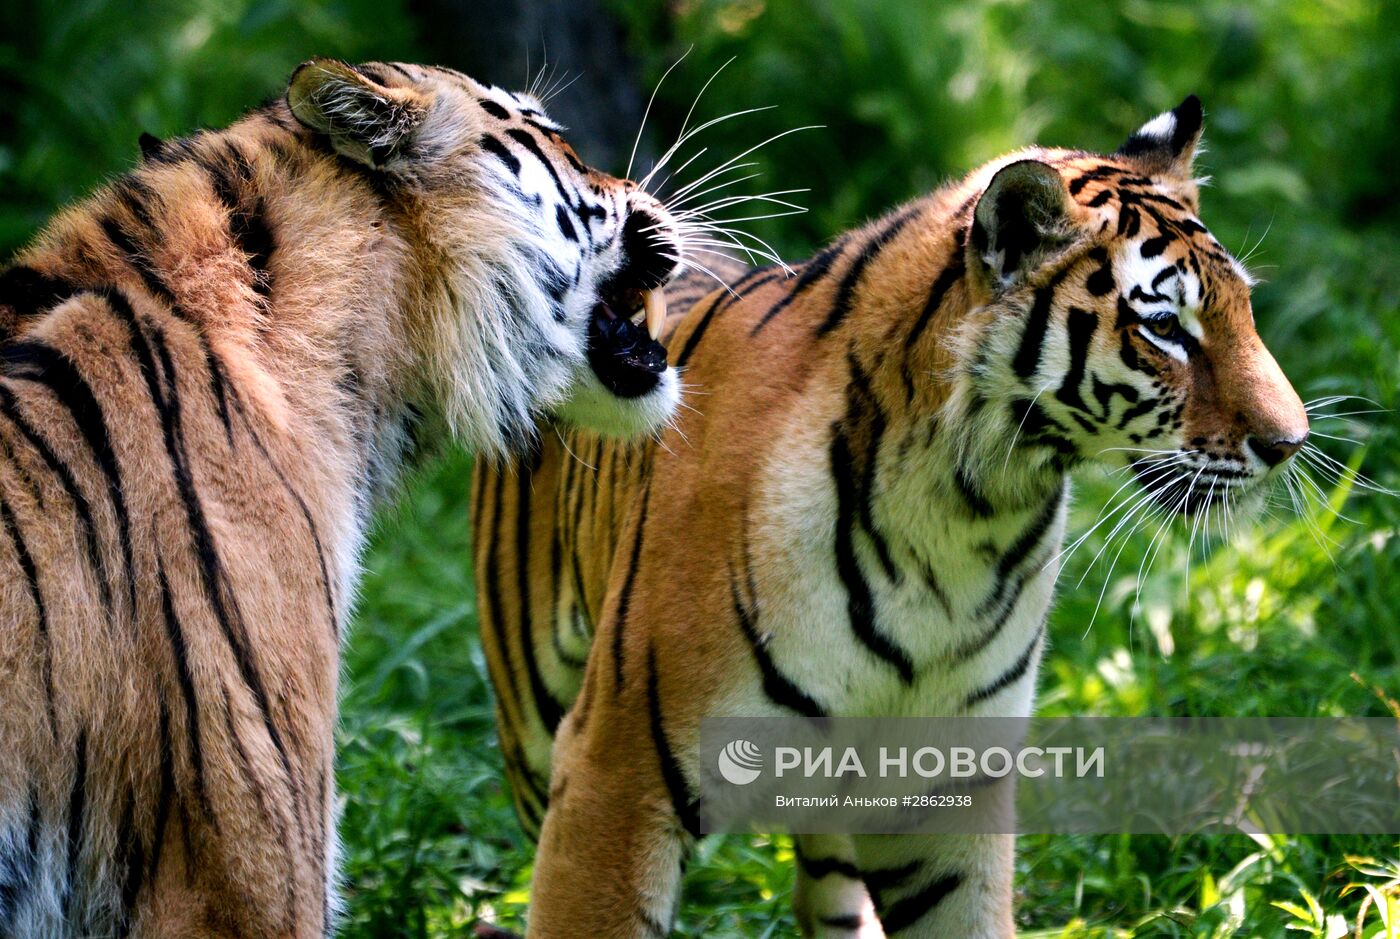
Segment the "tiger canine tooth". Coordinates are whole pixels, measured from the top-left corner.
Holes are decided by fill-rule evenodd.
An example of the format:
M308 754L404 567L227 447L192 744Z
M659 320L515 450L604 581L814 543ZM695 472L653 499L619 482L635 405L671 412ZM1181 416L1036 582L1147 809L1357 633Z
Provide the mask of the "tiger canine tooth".
M646 325L650 336L654 341L659 336L666 317L667 307L663 288L658 288L646 292L643 299Z

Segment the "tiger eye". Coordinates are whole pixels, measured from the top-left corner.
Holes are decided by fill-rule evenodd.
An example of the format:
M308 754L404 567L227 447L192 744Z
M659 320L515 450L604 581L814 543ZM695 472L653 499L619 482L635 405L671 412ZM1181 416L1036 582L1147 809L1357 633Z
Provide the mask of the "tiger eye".
M1175 315L1162 318L1144 321L1147 328L1155 335L1164 339L1172 338L1178 330L1178 324Z

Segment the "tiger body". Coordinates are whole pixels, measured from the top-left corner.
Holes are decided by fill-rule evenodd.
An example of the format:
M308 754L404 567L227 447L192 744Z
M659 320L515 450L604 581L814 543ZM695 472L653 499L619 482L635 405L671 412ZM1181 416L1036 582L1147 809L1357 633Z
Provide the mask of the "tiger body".
M622 222L637 210L659 225L665 212L632 186L582 167L535 103L438 68L317 61L297 71L287 98L252 112L232 127L150 147L138 169L57 218L0 278L0 906L0 936L319 937L334 931L335 839L333 741L339 651L370 511L413 451L420 428L446 427L473 446L502 453L519 446L539 413L567 411L587 420L570 389L590 385L583 332L601 281L618 273ZM651 394L595 418L607 428L638 408L668 409ZM571 239L555 215L572 214Z
M1200 224L1189 166L1201 121L1191 100L1141 129L1115 156L1040 149L1011 155L836 241L788 275L778 268L725 272L731 287L696 300L693 276L677 284L667 345L693 396L675 427L653 443L625 445L563 430L509 468L479 467L475 481L478 591L506 761L525 827L541 826L529 935L661 936L671 930L685 849L697 832L697 750L701 720L721 716L1021 716L1030 713L1066 520L1069 470L1108 451L1178 448L1178 456L1125 460L1170 511L1201 511L1222 488L1264 478L1307 429L1298 399L1253 332L1245 274ZM1010 936L1013 840L1008 836L798 836L797 916L805 935ZM1275 447L1260 457L1251 438Z

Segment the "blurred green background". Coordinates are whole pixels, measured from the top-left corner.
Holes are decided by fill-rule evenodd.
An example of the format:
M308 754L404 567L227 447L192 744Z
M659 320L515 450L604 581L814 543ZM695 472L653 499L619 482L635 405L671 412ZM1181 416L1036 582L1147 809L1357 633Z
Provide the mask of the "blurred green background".
M681 181L788 127L823 124L758 151L765 189L805 187L809 214L744 224L796 258L836 233L1006 150L1029 142L1111 150L1142 120L1196 91L1207 105L1204 220L1263 279L1255 295L1260 330L1306 399L1345 393L1373 400L1330 405L1318 440L1339 463L1400 489L1395 413L1400 346L1400 4L1378 0L1297 0L1083 3L1078 0L670 0L477 0L473 3L420 0L161 0L26 2L0 9L0 248L11 252L56 208L133 164L139 132L169 135L221 124L280 89L295 63L313 54L434 61L518 85L549 49L555 77L579 78L554 101L555 116L576 128L585 158L620 172L636 117L662 72L690 49L658 94L641 151L654 155L670 144L701 85L731 57L696 110L702 119L749 107L777 106L718 125L693 143L710 148ZM1202 533L1166 533L1142 583L1154 532L1104 542L1101 528L1074 555L1062 583L1040 698L1045 713L1232 715L1396 714L1400 680L1400 501L1362 492L1343 479L1318 477L1301 515L1285 498L1257 528L1207 553ZM417 475L377 528L347 661L340 751L347 937L456 936L478 918L520 926L531 860L503 794L483 661L476 640L465 493L470 460L457 452ZM1020 840L1018 916L1025 936L1400 935L1400 854L1394 837L1031 837ZM690 936L790 936L791 847L783 837L709 839L690 870L679 932ZM1079 489L1076 530L1088 530L1113 490L1111 481L1088 478Z

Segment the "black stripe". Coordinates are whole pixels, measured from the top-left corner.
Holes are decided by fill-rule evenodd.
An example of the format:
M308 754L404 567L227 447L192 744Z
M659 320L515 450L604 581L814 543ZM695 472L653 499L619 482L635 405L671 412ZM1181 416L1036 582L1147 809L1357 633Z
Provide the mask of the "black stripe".
M267 794L250 756L236 726L228 686L224 685L214 708L215 715L222 715L225 737L232 746L237 757L240 774L247 788L253 795L257 803L260 814L275 825L282 837L280 841L285 853L290 848L282 818L268 801ZM217 818L211 816L210 820L217 831L218 827Z
M990 518L995 512L995 508L982 496L976 483L968 474L967 469L961 462L954 468L953 481L959 492L972 514L980 518Z
M686 342L674 363L677 368L684 367L698 346L712 320L717 314L743 297L748 289L755 289L778 278L782 272L771 272L755 279L754 275L765 269L756 269L730 287L730 291L717 294L687 338Z
M173 801L177 798L174 774L174 755L169 724L169 714L164 698L159 698L160 790L157 798L155 820L147 879L154 881L158 878L164 841Z
M568 619L571 633L575 617L579 615L579 602L576 597L566 613L559 608L559 602L564 588L562 504L569 485L570 463L561 450L555 452L565 464L561 468L559 482L555 489L555 503L552 507L550 534L550 562L548 568L548 575L550 579L548 595L553 605L550 624L551 644L556 657L566 669L581 670L586 664L586 657L579 657L564 648L562 631ZM476 519L478 513L474 510L471 518Z
M115 926L115 936L120 939L130 935L136 899L140 893L146 868L145 857L145 847L139 835L135 830L135 792L129 789L117 831L117 850L120 855L120 865L124 870L120 899L120 905Z
M196 797L202 810L212 818L214 813L207 791L198 696L189 662L187 639L174 607L173 598L161 559L157 557L157 581L160 590L162 617L175 666L176 678L185 709L185 721L190 761L193 769Z
M962 879L959 874L949 874L930 883L916 893L898 900L881 913L880 919L886 935L896 933L918 923L926 917L949 895L961 885Z
M1088 414L1093 414L1082 398L1081 386L1085 377L1090 344L1098 323L1098 314L1071 305L1067 315L1066 324L1069 347L1069 358L1068 367L1061 384L1056 392L1056 398L1068 406Z
M906 350L912 349L919 340L945 299L948 292L965 274L965 256L963 250L966 233L965 229L959 228L955 236L954 247L950 258L931 286L924 308L905 341Z
M181 408L174 364L160 329L152 323L149 338L139 322L133 320L130 326L130 346L146 378L149 393L160 417L166 450L183 507L187 527L193 539L205 594L223 634L232 651L242 679L261 714L266 732L293 787L298 785L284 742L272 719L270 701L248 640L236 599L227 589L227 577L193 481L183 441ZM152 356L153 346L165 377L166 393L162 394Z
M282 879L287 898L288 918L295 919L297 883L298 878L293 875L294 862L292 840L282 815L270 804L262 782L253 766L251 758L235 725L229 690L226 685L222 690L221 706L215 710L223 716L226 737L233 745L243 779L256 800L261 817L271 823L276 830L276 843L282 850L286 864L286 872ZM300 810L295 789L292 794L294 812L299 818ZM296 932L289 928L288 933Z
M824 926L833 929L852 932L860 929L865 922L859 913L840 914L826 915L819 918L819 922Z
M160 196L136 176L127 176L115 183L111 190L113 195L131 214L142 227L148 230L154 227L151 211L151 202L160 202Z
M567 240L577 243L580 239L574 223L566 207L562 205L556 205L556 222L561 233Z
M207 133L202 131L191 137L181 138L174 138L158 141L159 147L143 148L142 161L149 164L172 165L183 161L195 155L197 148L196 142Z
M522 166L520 160L497 138L489 134L481 136L480 145L484 150L493 155L503 162L512 175L519 177Z
M1021 563L1040 543L1056 516L1063 498L1063 489L1060 494L1051 498L1016 540L999 559L997 570L998 578L1004 578L1014 571Z
M921 869L922 861L915 859L897 867L862 871L861 877L877 906L881 905L880 894L903 884Z
M849 265L838 287L837 292L828 316L818 329L817 336L824 336L838 327L850 312L853 305L855 291L859 285L866 267L896 238L899 233L922 210L917 207L906 211L887 223L877 234L864 244Z
M756 610L748 608L741 594L732 568L729 575L732 604L741 631L748 642L761 676L763 690L774 703L808 717L826 717L826 710L816 701L788 679L778 668L766 648L769 638L760 634L756 624Z
M1149 259L1160 255L1174 238L1169 232L1143 240L1140 246L1140 254L1142 258Z
M99 225L117 250L136 271L147 291L173 308L175 304L174 295L162 278L147 254L121 226L119 222L111 216L105 216L99 220Z
M1069 191L1072 196L1077 196L1090 181L1102 179L1117 175L1123 175L1126 171L1116 166L1105 164L1100 165L1087 171L1069 183Z
M1157 408L1161 402L1157 397L1148 397L1125 409L1114 427L1119 430L1125 429L1131 421ZM1107 416L1107 409L1104 414Z
M1050 310L1055 291L1064 275L1062 271L1048 284L1035 291L1033 304L1028 314L1021 341L1013 361L1013 366L1017 374L1023 378L1029 378L1037 372L1043 344L1047 330Z
M848 351L848 364L851 380L848 402L847 424L851 426L861 426L868 434L863 452L858 454L857 479L860 523L870 541L887 579L894 581L899 578L899 572L892 559L886 540L873 518L875 486L881 445L887 424L886 417L866 374L853 353Z
M995 613L992 623L981 633L955 650L950 658L956 663L961 663L982 651L996 639L1009 621L1019 602L1030 574L1026 572L1021 572L997 583L987 601L985 611L979 611L979 617Z
M224 437L228 442L228 449L234 449L234 422L228 413L228 396L230 396L230 387L224 376L224 370L209 343L209 339L201 332L195 332L200 349L204 355L204 365L209 373L209 393L214 396L214 405L218 410L218 421L224 425Z
M895 644L878 628L876 610L870 586L861 569L855 550L854 537L859 511L859 499L849 443L844 434L841 423L833 424L833 438L830 450L831 467L837 493L837 513L834 549L838 573L847 592L847 609L850 626L857 639L871 652L896 670L905 685L913 683L913 664L907 652Z
M67 868L64 897L62 902L63 916L67 917L77 889L77 875L82 843L82 837L87 795L86 791L88 762L86 728L79 728L75 745L73 779L69 797L66 846L67 850Z
M650 728L653 746L657 755L661 774L671 800L673 810L685 829L694 837L699 837L698 802L691 798L688 785L679 764L676 760L665 732L659 697L658 682L654 646L649 644L647 664L647 702Z
M1044 628L1043 622L1035 632L1026 648L1010 667L993 681L968 695L964 703L964 709L969 708L996 695L1022 678L1026 673L1031 663L1042 636Z
M87 444L106 480L118 526L118 538L124 558L130 605L134 618L136 607L136 581L129 521L121 475L104 416L92 390L72 362L52 347L36 342L11 344L0 351L0 369L9 377L44 384L68 411Z
M649 484L644 488L640 507L636 534L630 555L630 560L613 619L613 636L612 653L614 668L614 693L620 693L624 686L624 635L637 571L639 566L648 511L651 488Z
M1103 247L1095 247L1089 251L1087 257L1100 263L1098 267L1086 277L1085 287L1092 296L1104 296L1111 292L1115 285L1112 263L1107 249Z
M14 544L19 564L25 580L26 586L37 613L38 630L43 645L42 672L51 733L56 741L58 734L57 709L53 672L53 644L48 615L41 587L38 581L37 569L16 519L6 501L0 497L0 519L8 536Z
M519 742L511 737L502 741L502 753L520 821L532 840L536 840L550 799L543 786L549 780L542 780L531 770Z
M70 282L47 275L31 267L22 265L9 268L0 275L0 306L8 306L22 317L33 316L51 309L77 292L78 288Z
M1027 580L1035 571L1018 571L1025 560L1042 542L1046 533L1056 517L1063 498L1063 490L1060 496L1050 500L999 559L993 577L994 585L988 596L975 611L974 616L979 619L995 613L995 619L989 628L972 640L964 644L953 653L953 659L958 662L964 661L987 647L998 635L1008 621L1018 602Z
M493 117L499 120L509 120L511 116L510 112L505 108L496 102L490 99L483 98L478 100L480 107Z
M569 510L570 565L576 601L584 606L585 612L592 614L587 608L587 595L584 586L579 534L582 527L584 497L587 493L596 491L596 474L594 486L584 485L583 477L587 468L582 461L575 457L568 462L572 470L571 495Z
M831 875L835 875L852 880L864 880L863 875L855 864L837 857L815 858L810 857L798 850L796 856L803 873L811 879L818 880Z
M555 168L534 137L529 131L519 128L513 128L507 131L507 135L522 146L546 169L560 196L566 204L574 204L574 197ZM580 199L577 208L581 208L584 201Z
M814 256L802 266L801 272L792 286L763 316L751 329L750 335L755 336L773 319L789 306L803 293L820 281L829 271L833 263L841 254L848 240L845 235Z
M495 497L492 503L491 524L488 532L481 532L477 535L490 545L486 560L485 582L487 590L487 609L482 619L482 627L493 635L502 662L505 684L505 689L496 681L498 700L510 723L516 726L523 726L522 707L517 677L512 662L502 599L501 553L506 543L502 528L502 515L510 466L495 468L496 482ZM509 720L509 711L515 711L514 720Z
M253 289L260 295L266 297L271 293L270 259L275 247L275 240L264 216L265 208L261 198L254 192L245 198L239 190L246 190L253 177L253 168L242 152L231 141L226 144L226 154L233 167L220 162L211 156L199 162L208 174L213 191L227 213L230 234L240 251L247 256L247 262L254 274Z
M530 495L533 484L533 472L522 468L517 495L516 538L516 557L517 591L519 599L519 627L517 634L521 645L523 661L530 684L531 696L540 719L548 732L552 737L562 717L564 708L546 685L540 672L535 646L535 638L531 613L531 581L529 568L530 548Z

